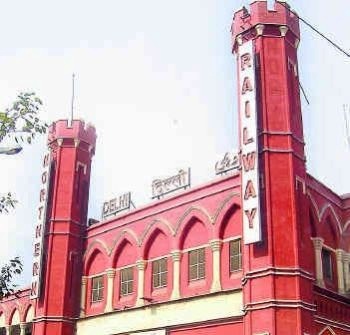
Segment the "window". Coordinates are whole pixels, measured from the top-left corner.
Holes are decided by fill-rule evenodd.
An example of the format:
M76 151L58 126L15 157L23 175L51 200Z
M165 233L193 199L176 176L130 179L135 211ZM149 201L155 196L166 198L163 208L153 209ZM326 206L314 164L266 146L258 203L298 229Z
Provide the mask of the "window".
M14 325L10 327L10 335L20 335L21 330L20 329L20 325Z
M152 280L153 288L157 288L166 287L167 285L167 258L163 258L163 259L156 260L152 262Z
M0 327L0 335L6 335L6 328L4 327Z
M133 285L134 281L133 277L134 269L133 267L129 267L129 268L122 269L120 272L120 284L121 288L120 291L120 295L123 296L128 295L133 293Z
M189 251L189 280L191 281L205 278L205 248Z
M100 276L92 278L92 292L91 301L94 302L102 301L103 299L103 289L104 287L103 276Z
M28 323L27 325L26 323L25 330L25 335L32 335L32 323Z
M232 272L237 271L242 269L242 262L241 243L241 239L239 239L237 240L231 241L229 244L229 260L230 272Z
M326 249L322 249L322 266L324 279L328 280L332 280L333 278L333 268L332 255L331 251L330 251Z

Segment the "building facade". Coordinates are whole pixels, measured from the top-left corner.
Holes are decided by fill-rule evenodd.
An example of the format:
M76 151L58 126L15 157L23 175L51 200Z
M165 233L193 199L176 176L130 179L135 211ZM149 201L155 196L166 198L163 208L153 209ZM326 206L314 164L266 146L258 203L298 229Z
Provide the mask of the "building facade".
M0 305L0 334L69 335L77 334L200 335L236 334L253 335L341 335L350 334L350 195L338 195L307 173L300 102L297 51L300 38L298 18L284 1L277 1L273 10L268 10L266 1L259 0L235 13L232 28L232 51L237 58L240 149L235 162L227 157L221 163L222 170L231 165L237 168L215 178L210 183L166 196L143 207L88 225L87 214L91 161L95 150L96 136L95 129L81 121L57 121L49 129L48 143L49 153L43 161L42 187L35 231L33 278L30 288L3 300Z

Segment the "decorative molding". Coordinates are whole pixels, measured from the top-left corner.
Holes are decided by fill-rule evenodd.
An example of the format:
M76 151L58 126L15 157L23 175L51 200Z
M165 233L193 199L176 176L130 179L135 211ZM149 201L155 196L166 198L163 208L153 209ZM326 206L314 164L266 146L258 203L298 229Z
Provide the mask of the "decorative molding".
M136 266L139 271L144 271L146 267L147 262L144 260L140 260L136 261Z
M181 256L182 254L180 250L175 250L171 252L171 255L174 262L179 262L181 260Z
M261 36L262 35L264 31L265 25L261 24L259 24L255 26L255 28L257 36Z
M282 37L285 37L289 29L287 26L283 25L279 26L279 29Z
M114 268L108 268L110 269L106 269L106 273L108 278L115 278L116 273L116 269Z
M212 251L219 251L222 243L222 241L218 239L217 240L213 240L209 241L210 247L211 247Z
M236 41L239 46L241 46L243 43L243 39L241 34L240 34L236 36Z

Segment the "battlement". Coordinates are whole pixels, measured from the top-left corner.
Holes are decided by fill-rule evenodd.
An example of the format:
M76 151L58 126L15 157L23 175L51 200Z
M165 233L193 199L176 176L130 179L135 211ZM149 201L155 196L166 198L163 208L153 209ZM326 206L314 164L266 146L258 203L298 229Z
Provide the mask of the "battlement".
M233 47L236 41L236 37L253 29L258 25L271 26L283 26L288 27L288 31L289 29L299 41L300 36L299 21L297 16L290 8L288 4L284 1L275 1L273 9L268 9L268 5L266 0L258 0L250 4L250 9L244 7L235 13L231 29L232 35Z
M48 144L57 139L71 139L75 140L76 139L85 142L91 146L95 147L96 140L97 134L96 136L96 131L94 126L88 123L86 123L82 120L73 120L70 126L68 120L58 120L52 124L49 128L48 137Z

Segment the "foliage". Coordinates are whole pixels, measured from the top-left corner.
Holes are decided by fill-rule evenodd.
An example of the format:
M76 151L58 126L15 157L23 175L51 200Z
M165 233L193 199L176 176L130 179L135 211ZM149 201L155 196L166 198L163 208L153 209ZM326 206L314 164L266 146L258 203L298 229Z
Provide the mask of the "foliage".
M13 199L12 195L10 192L5 195L1 196L0 197L0 213L4 212L3 211L7 213L8 212L8 208L12 207L13 209L15 205L16 202L17 204L17 200Z
M22 272L23 268L22 264L18 257L14 257L16 258L10 260L9 263L2 266L0 276L0 300L5 297L9 296L9 295L14 293L16 286L13 282L13 276L16 275L20 274Z
M36 134L45 134L48 127L46 123L42 122L38 116L43 102L33 93L20 93L15 101L10 108L7 108L4 112L0 112L0 144L6 136L11 136L14 132L14 139L17 143L20 141L30 144L34 138ZM16 286L13 282L13 277L22 273L23 267L21 260L17 257L16 257L1 267L0 278L0 300L14 293ZM10 208L13 208L18 201L13 198L11 192L4 195L0 195L0 213L8 212Z
M20 93L11 107L6 109L5 112L0 112L0 142L7 136L13 133L20 133L20 135L15 137L16 142L26 140L30 144L37 133L44 134L47 128L47 124L41 121L38 116L42 102L34 93ZM24 137L23 133L27 135Z

